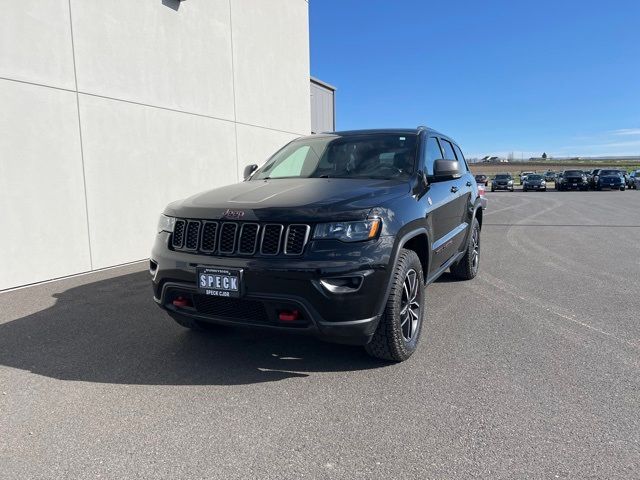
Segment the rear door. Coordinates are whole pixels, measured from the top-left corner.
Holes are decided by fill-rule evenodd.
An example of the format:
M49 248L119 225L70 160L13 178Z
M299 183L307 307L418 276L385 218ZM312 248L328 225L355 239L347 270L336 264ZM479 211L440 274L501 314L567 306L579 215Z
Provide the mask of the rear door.
M452 254L456 253L461 249L466 237L466 233L468 225L468 207L470 200L473 185L463 156L459 149L447 139L440 137L440 141L446 160L452 160L457 161L462 174L459 178L452 180L450 189L452 193L452 212L455 217L452 221L453 226L451 235L452 247Z
M420 200L428 202L426 209L431 212L428 215L432 229L433 238L431 238L432 258L429 274L435 273L456 251L452 239L455 235L454 231L459 224L459 216L458 207L455 201L457 194L455 187L456 180L435 181L431 181L428 193ZM429 136L426 141L424 165L425 173L432 179L434 172L434 161L445 158L439 139L435 136Z

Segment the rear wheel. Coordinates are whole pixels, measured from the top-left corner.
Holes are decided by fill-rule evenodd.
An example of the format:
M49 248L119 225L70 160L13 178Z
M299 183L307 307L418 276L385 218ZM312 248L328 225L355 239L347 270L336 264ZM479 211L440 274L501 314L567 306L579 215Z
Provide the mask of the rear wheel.
M384 312L370 343L364 347L368 354L377 358L398 362L408 359L417 348L421 332L425 308L425 291L424 276L421 263L417 255L414 251L402 248L392 277L391 291L386 304Z
M480 254L480 227L478 221L474 218L471 231L469 238L465 255L459 262L450 267L451 273L456 277L463 280L469 280L474 278L477 274L479 266Z

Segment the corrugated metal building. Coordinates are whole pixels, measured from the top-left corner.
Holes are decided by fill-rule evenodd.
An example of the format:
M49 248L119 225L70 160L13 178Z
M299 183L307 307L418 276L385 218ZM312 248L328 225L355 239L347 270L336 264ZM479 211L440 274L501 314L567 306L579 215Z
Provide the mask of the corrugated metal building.
M335 130L335 92L336 88L329 84L315 78L311 77L311 86L310 90L311 100L311 133L317 133L326 132Z

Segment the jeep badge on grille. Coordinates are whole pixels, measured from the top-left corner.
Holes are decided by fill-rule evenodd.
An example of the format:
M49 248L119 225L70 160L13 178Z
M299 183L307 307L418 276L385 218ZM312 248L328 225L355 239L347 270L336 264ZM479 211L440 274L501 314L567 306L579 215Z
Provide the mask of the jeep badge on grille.
M245 212L240 210L232 210L228 209L223 213L222 218L241 219L245 214Z

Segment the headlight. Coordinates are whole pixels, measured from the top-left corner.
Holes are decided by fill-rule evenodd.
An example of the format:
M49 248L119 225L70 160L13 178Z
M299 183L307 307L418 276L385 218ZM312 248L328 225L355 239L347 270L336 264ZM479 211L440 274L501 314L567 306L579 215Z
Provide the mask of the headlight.
M513 180L509 180L508 183L509 184L513 184Z
M157 229L158 233L165 231L166 232L173 233L176 219L174 217L170 217L162 214L159 219Z
M372 239L376 237L380 230L381 223L380 219L370 219L364 221L342 222L336 222L320 224L316 225L313 237L315 239L335 239L346 242L354 242Z

